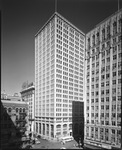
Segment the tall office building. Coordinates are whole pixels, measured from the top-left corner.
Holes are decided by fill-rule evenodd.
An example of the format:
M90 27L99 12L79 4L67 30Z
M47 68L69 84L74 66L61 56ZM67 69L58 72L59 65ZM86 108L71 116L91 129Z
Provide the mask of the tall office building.
M121 107L122 95L121 90L122 90L121 86L122 80L122 37L121 33L122 27L122 9L112 15L99 24L91 31L86 35L86 64L85 70L86 74L85 76L86 82L85 80L86 87L85 116L85 138L84 142L86 146L90 145L90 147L95 146L109 149L114 148L116 149L121 147Z
M62 137L72 137L72 101L83 101L83 85L84 61L85 37L83 32L82 32L66 19L56 12L52 16L44 25L38 32L35 36L35 124L35 129L36 133L48 139L58 140Z

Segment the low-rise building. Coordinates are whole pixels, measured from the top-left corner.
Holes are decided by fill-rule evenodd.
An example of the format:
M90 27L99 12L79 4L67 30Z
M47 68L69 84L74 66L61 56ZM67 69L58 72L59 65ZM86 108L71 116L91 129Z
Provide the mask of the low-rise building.
M32 137L34 133L34 108L35 102L34 104L35 92L35 87L33 82L32 82L28 84L28 82L24 82L22 86L22 89L20 93L21 93L22 100L28 104L28 133L32 133Z
M22 138L25 134L27 126L27 119L26 121L27 115L27 109L28 109L27 105L23 100L22 102L21 97L15 95L13 96L7 96L7 95L4 97L1 96L1 147L4 148L8 148L12 145L15 145L15 143L19 143L17 145L18 147L20 143L21 145Z

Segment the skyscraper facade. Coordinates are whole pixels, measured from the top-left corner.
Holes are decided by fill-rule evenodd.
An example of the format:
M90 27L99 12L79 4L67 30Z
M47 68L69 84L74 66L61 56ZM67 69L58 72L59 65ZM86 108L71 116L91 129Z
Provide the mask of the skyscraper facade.
M84 142L88 147L88 145L100 147L109 149L114 148L121 148L121 107L122 95L121 90L122 90L121 86L122 80L122 37L121 33L122 27L122 9L121 9L103 21L99 24L92 30L86 34L86 45L85 78L85 88L86 93L85 110L85 138Z
M44 25L38 32L35 36L35 132L39 135L43 136L48 139L58 140L62 137L72 137L72 101L83 101L83 89L84 67L84 62L85 36L83 32L82 32L66 19L56 12L52 16Z

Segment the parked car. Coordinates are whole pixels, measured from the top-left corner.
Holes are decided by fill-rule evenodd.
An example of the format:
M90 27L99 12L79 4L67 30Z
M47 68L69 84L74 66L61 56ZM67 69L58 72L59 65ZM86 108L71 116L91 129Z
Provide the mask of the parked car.
M38 141L37 137L36 139L35 137L35 141Z
M65 147L61 147L60 149L67 149Z
M32 147L32 145L28 145L24 148L27 149L31 149Z
M34 143L39 144L40 144L40 141L38 140Z
M42 137L39 135L36 137L40 139Z

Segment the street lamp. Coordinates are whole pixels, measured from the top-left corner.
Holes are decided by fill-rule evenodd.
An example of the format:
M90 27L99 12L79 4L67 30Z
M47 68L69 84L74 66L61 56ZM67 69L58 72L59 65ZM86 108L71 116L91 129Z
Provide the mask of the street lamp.
M31 129L32 123L33 120L34 122L34 119L29 119L30 123L29 126L30 124L30 131L29 136L31 141L32 133Z
M30 125L30 129L29 138L29 144L31 141L31 135L32 137L31 128L31 123L28 125Z

